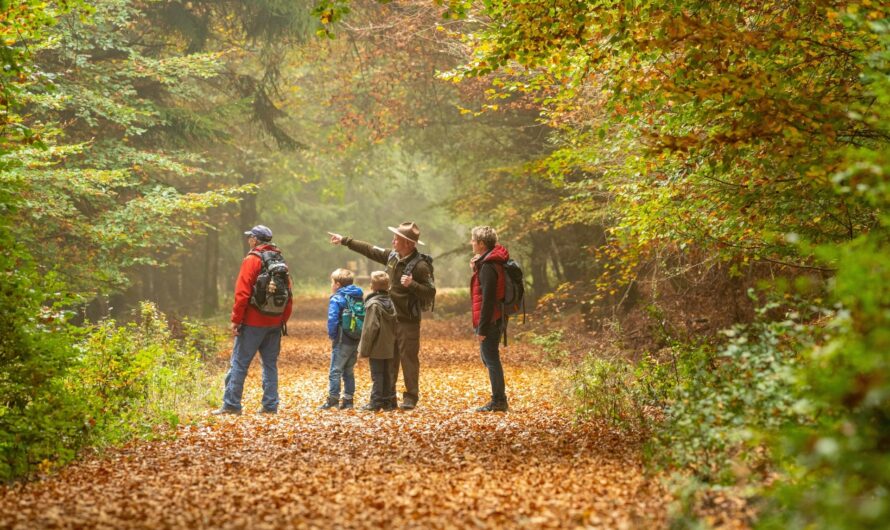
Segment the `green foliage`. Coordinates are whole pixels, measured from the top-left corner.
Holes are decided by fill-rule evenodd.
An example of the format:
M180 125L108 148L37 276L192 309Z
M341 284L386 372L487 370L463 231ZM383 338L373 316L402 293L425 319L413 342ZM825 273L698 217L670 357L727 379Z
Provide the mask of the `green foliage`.
M0 255L0 365L0 481L25 474L41 463L57 459L69 460L87 436L87 407L66 384L65 377L74 362L75 343L64 324L63 314L41 305L47 297L58 296L56 279L38 273L31 257L16 243L11 230L0 217L0 245L4 250Z
M175 427L180 421L180 415L190 413L207 404L210 390L209 377L201 361L202 350L212 343L199 334L200 328L192 324L183 328L186 337L181 342L173 339L164 315L152 303L143 303L140 308L139 321L120 326L110 320L99 323L89 334L81 346L83 353L78 367L70 373L69 383L86 402L95 416L90 420L94 425L94 442L117 443L134 436L151 435L160 424Z
M653 441L652 451L656 462L665 467L691 473L707 484L731 484L741 476L747 476L756 471L763 477L768 469L768 459L763 448L763 437L788 425L806 420L799 406L799 389L795 388L794 371L799 363L799 355L806 332L806 327L789 320L779 322L759 322L729 330L730 342L715 352L693 351L680 354L680 383L668 401L663 422Z
M579 403L577 413L583 417L592 417L604 419L625 430L630 431L644 423L644 404L640 400L638 391L642 388L635 384L632 365L623 360L610 360L588 356L578 369L573 380L573 395Z
M209 404L209 393L214 386L202 360L217 349L220 337L197 322L183 322L181 339L174 338L164 316L150 303L142 303L139 321L123 325L107 320L87 329L73 328L64 323L64 318L41 307L41 292L32 287L48 283L27 267L27 260L17 255L19 270L15 277L16 283L4 284L0 301L0 400L4 405L0 410L0 480L10 480L71 461L81 447L117 444L138 436L154 436L175 426Z
M800 387L808 389L802 404L816 418L816 422L783 430L776 438L776 449L784 465L785 476L771 492L772 503L762 526L768 528L808 528L816 525L840 528L876 528L890 517L890 382L890 251L890 217L886 214L890 203L890 149L886 143L862 145L847 152L845 166L832 177L839 195L862 200L876 209L878 226L845 244L819 247L816 252L824 261L840 265L832 284L833 298L840 308L826 327L826 341L809 351L798 375ZM890 124L890 17L878 17L867 11L851 16L851 22L871 31L882 43L881 49L865 56L867 68L863 77L871 99L850 113L888 133Z
M544 334L537 334L532 336L529 341L533 345L540 347L544 355L546 361L553 363L558 363L564 361L568 356L568 351L564 348L563 341L563 332L560 330L555 330Z

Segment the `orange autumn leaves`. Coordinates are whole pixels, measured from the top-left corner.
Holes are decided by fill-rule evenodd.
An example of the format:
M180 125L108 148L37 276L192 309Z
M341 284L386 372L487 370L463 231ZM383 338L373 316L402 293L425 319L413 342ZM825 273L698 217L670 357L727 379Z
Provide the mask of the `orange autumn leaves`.
M280 366L281 413L274 417L246 414L242 417L204 418L179 430L174 440L135 443L109 452L105 457L89 457L40 482L0 489L0 527L23 528L161 528L184 527L244 528L493 527L565 528L570 527L632 528L661 526L664 521L664 494L653 479L643 476L637 447L595 423L577 424L560 396L560 375L537 361L537 354L524 345L511 346L504 358L511 412L506 414L478 414L471 411L488 399L488 379L463 321L426 322L423 326L421 358L421 401L413 412L372 413L316 410L326 394L328 344L320 318L292 322L283 344ZM255 363L245 387L245 412L260 408L259 368ZM360 362L357 371L357 404L364 404L369 393L367 364ZM312 318L312 311L306 308L296 314Z

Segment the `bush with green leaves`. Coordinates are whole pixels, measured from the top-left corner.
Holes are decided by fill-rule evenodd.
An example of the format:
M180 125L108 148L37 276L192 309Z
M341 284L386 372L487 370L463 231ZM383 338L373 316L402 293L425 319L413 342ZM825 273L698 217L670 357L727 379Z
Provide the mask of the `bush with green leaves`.
M23 475L40 466L56 460L69 460L88 435L87 406L66 383L65 377L74 362L74 342L59 314L41 304L47 296L54 296L58 286L52 277L40 274L28 253L16 242L11 230L0 220L0 271L0 383L0 481Z
M165 317L152 303L142 302L138 321L120 325L110 319L97 324L81 345L82 353L79 366L70 373L70 382L89 404L94 415L90 422L94 424L94 442L102 444L119 442L134 436L150 436L162 425L174 427L180 422L180 414L196 411L209 403L210 376L203 366L201 346L207 347L208 339L200 335L202 327L193 325L183 326L184 339L177 341L172 336Z
M164 316L150 303L142 304L139 321L122 325L109 320L82 329L66 324L64 315L42 305L50 289L58 287L51 275L40 274L28 255L14 245L10 232L0 225L0 242L10 251L0 254L0 266L4 271L0 285L0 460L0 481L15 479L68 462L85 446L108 446L137 436L154 436L159 427L177 426L181 417L207 406L211 384L202 359L217 348L219 337L200 323L184 321L182 339L173 338Z
M659 360L650 355L635 364L623 358L605 359L592 354L584 359L575 373L572 386L577 405L577 413L583 417L594 417L606 419L615 427L625 432L645 433L650 431L662 416L661 409L666 401L675 391L677 383L677 366L673 359L669 361Z
M808 340L809 328L790 319L776 322L758 322L726 330L731 341L711 353L700 349L680 355L683 374L674 394L668 401L663 420L650 444L650 452L656 463L665 468L682 470L709 484L733 484L739 476L747 476L753 472L765 473L769 468L764 436L790 424L800 423L806 419L797 405L800 394L794 376L804 342Z

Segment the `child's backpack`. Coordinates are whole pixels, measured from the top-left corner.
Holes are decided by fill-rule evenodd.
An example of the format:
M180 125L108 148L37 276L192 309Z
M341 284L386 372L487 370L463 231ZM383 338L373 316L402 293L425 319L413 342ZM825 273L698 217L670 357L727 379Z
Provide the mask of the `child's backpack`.
M292 295L290 284L289 269L280 252L276 250L268 250L261 252L253 251L249 252L262 260L262 268L253 287L250 303L264 315L277 316L282 315Z
M412 275L414 269L418 263L422 260L427 263L430 271L430 282L435 285L434 273L433 258L429 255L418 252L416 256L409 261L406 265L403 274L408 275ZM416 296L412 296L410 307L411 312L415 317L419 317L422 311L433 311L435 302L435 296L429 300L422 300ZM389 261L394 268L394 261L398 262L398 253L394 251L390 254Z
M360 340L366 311L363 299L350 296L344 296L346 304L341 313L340 324L340 328L342 335L355 340Z

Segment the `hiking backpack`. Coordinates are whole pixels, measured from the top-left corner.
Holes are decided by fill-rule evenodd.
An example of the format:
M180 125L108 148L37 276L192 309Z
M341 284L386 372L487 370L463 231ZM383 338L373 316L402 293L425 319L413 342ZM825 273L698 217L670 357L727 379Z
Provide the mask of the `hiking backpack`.
M520 309L525 313L524 298L524 293L523 272L518 263L512 259L508 259L503 265L503 270L505 274L505 292L503 302L503 312L506 316L510 316L519 313Z
M253 251L249 253L260 258L262 262L262 268L253 287L250 303L264 315L277 316L282 315L292 295L290 285L289 269L280 252L275 250L269 250L261 252Z
M418 252L416 256L407 263L403 272L404 275L412 275L415 267L422 260L427 263L430 271L429 282L435 286L434 273L433 258L429 255ZM413 316L419 317L422 311L432 311L434 308L435 296L429 300L422 300L416 296L411 296L410 309ZM389 257L389 265L394 269L399 259L398 252L392 251Z
M503 317L501 325L504 346L507 347L507 330L509 317L515 314L518 314L521 308L523 315L523 321L525 321L524 286L522 269L517 262L512 259L509 259L500 266L504 274L504 298L500 301L502 310Z
M362 299L346 295L344 296L346 304L341 313L340 324L341 334L357 341L361 336L366 311L364 303Z

